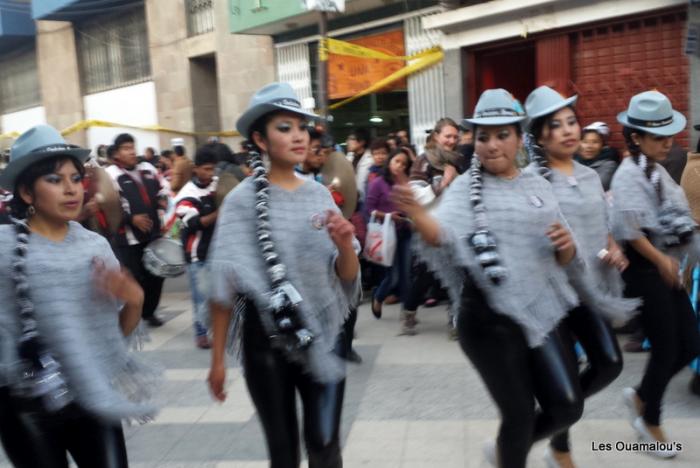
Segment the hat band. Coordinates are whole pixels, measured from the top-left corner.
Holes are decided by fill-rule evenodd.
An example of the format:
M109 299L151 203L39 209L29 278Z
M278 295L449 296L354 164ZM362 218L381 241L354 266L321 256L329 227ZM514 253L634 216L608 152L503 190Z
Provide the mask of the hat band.
M292 107L296 108L301 109L301 105L300 102L294 99L290 98L283 98L276 100L270 101L270 104L276 105L280 105L288 107Z
M662 127L671 124L673 121L673 115L667 118L656 120L649 120L639 119L632 117L628 115L628 122L634 125L651 128Z
M35 148L30 151L30 153L47 152L55 152L57 153L67 151L71 151L76 149L80 149L80 147L75 145L58 143L60 144L53 144Z
M502 117L520 117L521 115L516 110L509 108L489 108L475 113L474 118Z

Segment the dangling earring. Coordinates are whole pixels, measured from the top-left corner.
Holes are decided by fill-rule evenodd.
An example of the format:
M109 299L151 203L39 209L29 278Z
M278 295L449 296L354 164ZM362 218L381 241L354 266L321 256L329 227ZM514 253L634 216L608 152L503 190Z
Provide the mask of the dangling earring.
M31 216L35 215L36 211L33 205L29 205L28 209L27 207L27 212L29 216Z

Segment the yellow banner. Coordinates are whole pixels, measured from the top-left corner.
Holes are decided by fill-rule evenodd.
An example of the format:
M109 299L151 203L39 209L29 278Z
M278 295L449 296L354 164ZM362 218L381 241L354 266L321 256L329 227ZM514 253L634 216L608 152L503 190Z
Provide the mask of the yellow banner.
M207 136L230 137L240 136L239 132L235 131L201 132L194 132L172 129L156 125L139 126L98 120L83 120L63 129L60 133L65 136L73 133L93 127L114 128L124 128L149 131L163 132L191 136L203 135ZM15 139L20 136L20 132L9 132L0 135L0 139Z
M9 132L1 134L0 135L0 139L15 139L19 137L20 135L20 133L15 131L13 132Z
M150 131L163 132L192 136L200 135L226 137L232 137L241 135L236 131L202 132L195 132L185 131L167 128L159 125L154 125L138 126L111 122L98 120L83 120L61 131L61 135L67 135L93 127L122 128L126 128Z
M398 80L431 66L442 61L444 57L443 51L440 48L420 53L420 57L411 61L412 63L381 80L353 96L329 106L330 111L340 107L364 96L375 92Z
M333 54L349 56L361 58L387 60L409 61L431 55L441 50L438 46L409 56L398 56L392 55L356 44L338 40L337 39L327 38L327 51Z

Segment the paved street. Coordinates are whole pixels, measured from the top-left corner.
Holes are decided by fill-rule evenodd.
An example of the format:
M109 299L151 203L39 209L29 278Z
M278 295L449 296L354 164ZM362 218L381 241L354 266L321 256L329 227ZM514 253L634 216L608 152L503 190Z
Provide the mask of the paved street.
M419 335L411 337L398 336L398 306L387 306L382 320L374 320L366 302L361 310L357 328L356 348L364 359L363 365L349 365L342 434L346 467L399 468L419 468L488 467L481 454L482 441L494 435L497 425L497 414L477 375L455 343L446 340L444 307L419 311ZM211 401L204 383L210 355L194 348L190 327L191 315L188 293L174 291L181 288L176 283L164 297L160 314L168 323L153 332L153 339L145 352L167 368L163 398L166 406L155 423L126 429L129 456L133 467L192 468L263 468L267 466L265 448L259 424L238 369L230 371L229 400L222 406ZM637 381L646 356L627 354L623 375L610 387L588 402L583 420L573 428L574 456L580 467L599 466L639 468L661 466L700 467L700 399L688 394L689 371L674 379L667 393L665 410L667 434L683 443L683 452L675 461L661 462L639 453L604 453L591 451L592 442L634 441L635 437L625 418L626 413L621 401L621 389ZM529 467L543 467L541 442L531 452ZM1 454L0 466L8 466Z

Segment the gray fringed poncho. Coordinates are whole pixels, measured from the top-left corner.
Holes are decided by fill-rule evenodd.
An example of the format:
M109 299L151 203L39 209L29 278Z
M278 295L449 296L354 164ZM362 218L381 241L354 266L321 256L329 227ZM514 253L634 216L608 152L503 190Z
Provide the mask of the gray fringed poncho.
M670 176L663 166L656 164L656 169L659 174L664 202L660 202L654 187L643 171L629 156L624 159L614 176L611 186L613 200L611 221L613 234L616 240L621 241L635 240L648 235L650 242L658 249L681 260L688 254L690 264L694 264L700 254L700 239L697 233L693 235L692 241L682 246L669 248L665 244L660 218L664 212L676 217L689 217L688 222L692 221L691 213L684 191Z
M318 382L335 382L344 378L344 364L332 351L350 308L356 305L360 294L359 274L355 281L348 283L341 281L335 270L335 263L338 253L323 224L319 222L328 210L338 210L328 190L322 185L313 181L306 181L294 191L287 191L275 185L270 185L269 217L271 226L271 234L277 253L287 269L287 277L302 297L301 314L306 326L314 333L315 339L308 351L306 369ZM268 295L270 282L256 236L255 188L252 178L242 181L226 198L220 210L208 260L211 270L210 300L233 308L237 296L243 296L253 301L259 313L268 313ZM228 343L236 355L240 347L238 329L246 311L237 306Z
M470 178L468 173L460 176L450 185L432 214L441 227L440 247L432 247L419 240L413 244L418 254L439 277L443 285L447 287L454 305L459 303L464 279L463 268L467 270L494 310L509 317L521 326L530 347L538 347L558 323L579 301L569 282L565 270L557 263L554 250L545 232L553 222L564 222L550 184L539 175L523 173L511 180L499 178L484 172L482 195L490 230L496 238L498 252L509 274L498 287L487 279L468 242L468 238L475 230L472 210L469 202Z
M568 176L555 169L551 170L550 182L562 213L571 228L577 247L577 256L583 261L584 265L573 263L567 270L571 283L583 303L610 319L628 320L633 315L640 303L636 300L622 298L624 287L621 276L617 269L601 261L597 255L603 249L607 249L610 228L608 203L598 174L593 170L575 162L572 176ZM525 171L537 174L537 165L531 164Z
M142 362L130 351L119 325L119 305L117 301L96 291L93 285L93 258L100 258L107 268L119 268L119 264L106 240L99 235L84 228L78 223L70 222L68 232L63 242L54 242L36 234L30 234L26 259L26 268L29 284L29 295L34 304L38 328L41 338L61 365L70 391L75 401L92 414L110 421L128 420L147 421L155 415L157 408L152 402L152 397L160 380L160 370ZM0 386L12 386L19 379L17 343L21 334L12 274L0 275ZM14 254L13 249L17 243L14 225L0 225L0 269L10 273Z

